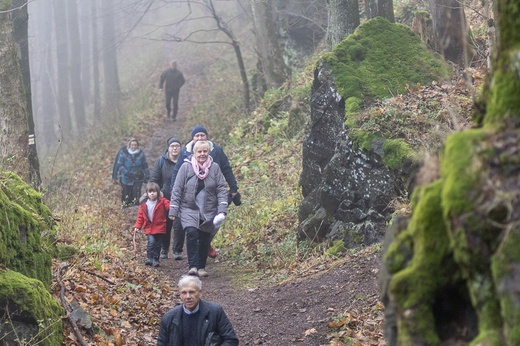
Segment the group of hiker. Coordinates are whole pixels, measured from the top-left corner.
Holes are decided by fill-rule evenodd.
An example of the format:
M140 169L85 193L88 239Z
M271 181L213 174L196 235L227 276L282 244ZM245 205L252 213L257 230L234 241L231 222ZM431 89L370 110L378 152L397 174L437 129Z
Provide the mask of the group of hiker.
M172 137L167 140L167 149L156 161L150 175L144 152L140 148L137 138L130 138L127 146L120 149L117 155L113 170L113 180L118 178L122 188L121 200L123 208L134 205L139 205L137 219L134 226L135 233L143 228L147 236L147 253L145 264L156 267L160 267L160 259L167 259L171 247L174 260L181 260L185 241L187 250L188 266L188 274L203 277L209 276L206 270L207 257L216 257L216 253L210 243L225 219L229 203L242 204L238 189L238 185L227 156L221 147L208 139L208 132L204 126L198 125L193 128L190 141L181 149L181 141L176 137ZM141 196L142 183L149 180L145 187L145 194Z
M144 230L147 240L145 265L160 267L160 259L167 259L171 247L174 260L182 260L183 246L186 241L188 265L188 274L182 276L178 283L179 294L182 304L173 308L162 317L160 327L157 346L220 345L238 345L239 341L229 320L221 306L215 303L202 300L202 283L199 277L205 277L209 275L206 269L207 256L216 257L216 252L211 246L211 242L226 216L229 203L240 205L241 201L237 183L228 159L222 148L208 139L208 132L204 126L198 125L192 129L190 141L182 148L182 142L176 137L172 137L167 140L167 149L156 161L150 174L144 152L139 147L137 138L130 138L127 145L119 150L114 164L112 178L120 182L122 189L121 203L123 208L139 204L137 219L134 226L134 233ZM177 120L179 89L184 83L184 77L173 62L170 68L161 74L159 88L165 87L165 94L167 118ZM141 196L142 185L146 182L145 193ZM173 114L169 105L173 100Z

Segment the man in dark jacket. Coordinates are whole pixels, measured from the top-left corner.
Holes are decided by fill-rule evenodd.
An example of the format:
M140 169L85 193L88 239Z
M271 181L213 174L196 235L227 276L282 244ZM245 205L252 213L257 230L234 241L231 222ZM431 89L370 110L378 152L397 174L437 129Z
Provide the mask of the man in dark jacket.
M175 165L177 162L181 149L181 143L179 139L175 137L172 137L167 140L168 147L164 153L155 163L151 174L150 181L158 184L161 188L162 195L169 200L171 197L171 193L170 184ZM161 258L165 260L168 256L171 240L172 226L173 228L173 258L176 260L181 260L182 256L185 234L181 224L180 219L172 220L168 218L166 226L167 233L161 248Z
M186 144L186 145L181 151L171 179L170 190L173 190L173 188L177 174L185 159L193 154L193 145L198 141L207 141L210 145L210 155L214 161L218 164L229 187L229 191L232 199L235 201L238 193L238 185L228 158L221 147L207 139L208 135L206 128L201 125L197 125L192 129L191 136L192 140ZM216 252L211 246L208 252L208 256L212 258L216 258ZM216 233L212 235L212 239Z
M232 325L222 307L218 304L202 300L202 283L198 277L186 275L181 278L178 285L182 305L179 305L172 309L163 316L161 321L157 346L182 346L186 345L207 346L219 345L226 346L232 346L239 345L239 341L236 335Z
M177 68L177 64L175 61L171 63L171 67L166 70L161 74L160 78L159 89L163 89L164 85L165 97L165 104L167 112L167 118L171 118L175 121L177 116L178 108L178 103L180 88L184 85L185 81L183 74ZM173 100L173 115L171 112L171 104Z

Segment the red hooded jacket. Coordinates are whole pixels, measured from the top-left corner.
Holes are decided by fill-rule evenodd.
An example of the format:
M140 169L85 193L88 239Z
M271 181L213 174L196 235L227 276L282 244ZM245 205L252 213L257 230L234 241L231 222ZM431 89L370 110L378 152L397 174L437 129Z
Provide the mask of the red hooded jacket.
M148 219L147 210L146 200L139 205L138 216L134 227L139 229L144 228L145 234L166 234L166 222L168 217L169 207L169 200L163 197L159 197L154 209L153 220Z

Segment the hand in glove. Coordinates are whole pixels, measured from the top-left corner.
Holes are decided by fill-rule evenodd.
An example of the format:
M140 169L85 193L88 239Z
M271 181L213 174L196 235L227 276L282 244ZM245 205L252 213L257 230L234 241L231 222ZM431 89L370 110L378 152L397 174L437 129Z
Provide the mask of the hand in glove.
M224 213L220 213L216 215L213 220L213 223L215 227L219 227L225 219L226 215Z

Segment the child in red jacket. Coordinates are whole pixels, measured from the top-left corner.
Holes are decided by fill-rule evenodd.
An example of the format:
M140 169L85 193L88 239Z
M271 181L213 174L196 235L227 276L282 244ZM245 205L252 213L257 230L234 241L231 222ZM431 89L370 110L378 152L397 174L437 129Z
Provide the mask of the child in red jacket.
M159 258L164 236L166 235L166 221L168 217L169 207L169 200L163 197L158 184L150 182L146 186L146 196L139 206L137 219L134 227L134 231L137 232L143 227L147 238L147 257L145 263L147 265L153 265L155 268L160 266Z

